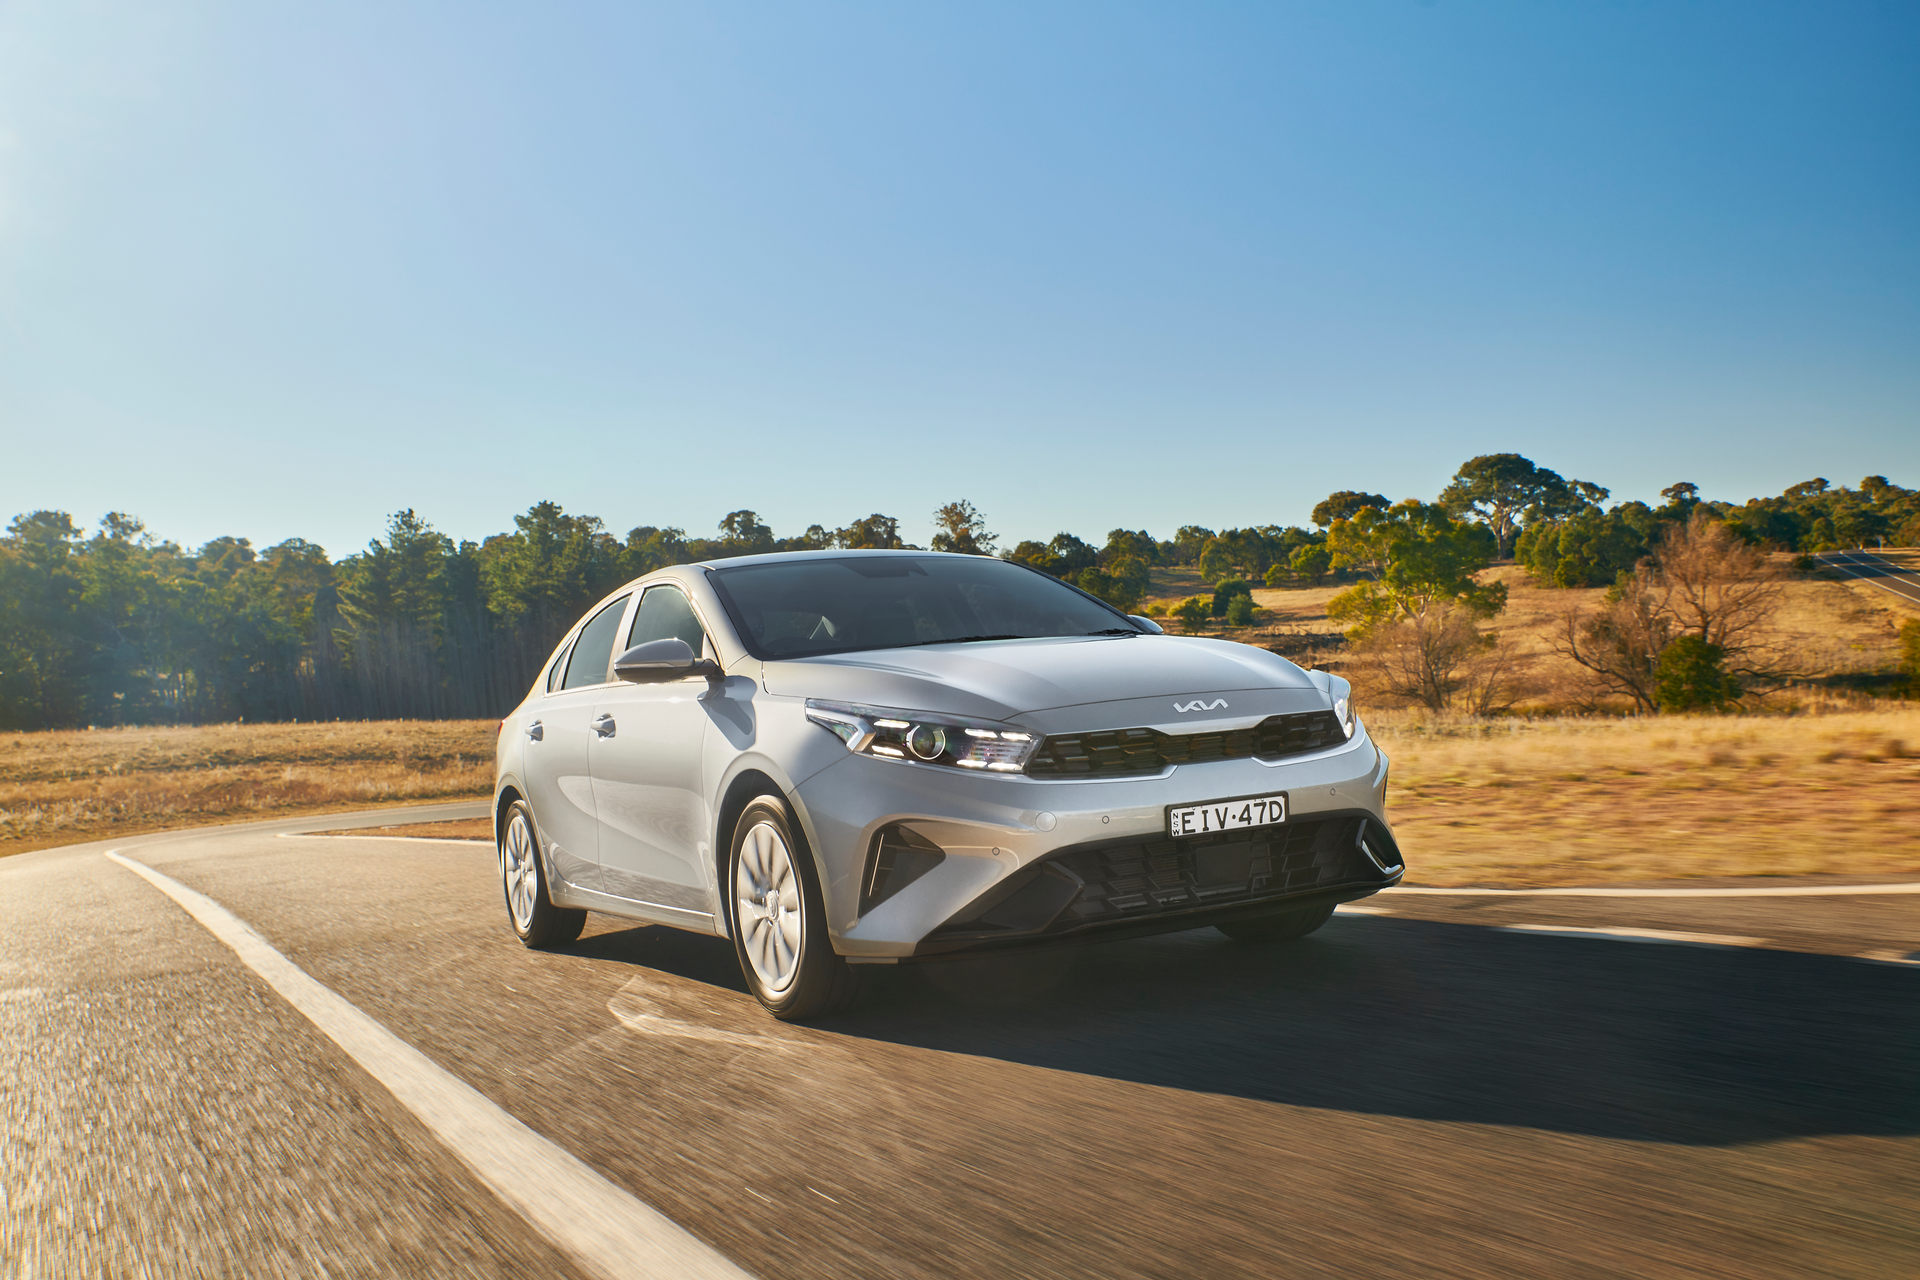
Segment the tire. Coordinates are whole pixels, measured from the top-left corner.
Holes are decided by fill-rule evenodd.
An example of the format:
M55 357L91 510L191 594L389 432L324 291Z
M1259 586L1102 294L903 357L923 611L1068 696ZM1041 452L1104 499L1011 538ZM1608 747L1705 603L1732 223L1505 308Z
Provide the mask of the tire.
M1332 917L1334 905L1320 906L1224 922L1214 927L1236 942L1251 944L1272 944L1298 940L1317 930Z
M778 1019L797 1022L824 1016L848 1007L858 992L858 973L832 949L826 926L826 915L810 852L781 798L763 794L748 803L736 824L729 850L725 890L737 959L750 992Z
M499 851L504 896L510 925L527 948L542 948L566 944L578 938L586 922L586 910L557 908L549 898L546 872L530 810L525 802L518 799L511 804L500 828Z

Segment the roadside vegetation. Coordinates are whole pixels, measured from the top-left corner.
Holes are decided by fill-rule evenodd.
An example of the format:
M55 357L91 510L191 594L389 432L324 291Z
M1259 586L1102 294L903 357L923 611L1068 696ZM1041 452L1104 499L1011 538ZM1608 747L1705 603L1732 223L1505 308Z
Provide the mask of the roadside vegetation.
M1920 706L1837 707L1791 715L1493 718L1368 709L1369 726L1393 758L1389 810L1412 864L1410 884L1515 886L1654 882L1715 877L1837 876L1852 879L1920 876ZM441 721L62 731L0 736L0 854L182 826L323 813L411 802L484 798L490 789L495 721ZM486 839L485 821L392 827L390 834Z
M1003 556L1056 576L1179 631L1243 640L1352 678L1364 713L1396 759L1393 807L1421 882L1547 884L1751 875L1909 876L1920 869L1920 617L1897 597L1823 571L1812 555L1843 547L1920 542L1920 494L1871 475L1853 489L1816 479L1742 505L1708 500L1689 482L1668 487L1660 504L1607 504L1608 491L1510 453L1470 459L1430 501L1343 489L1313 508L1310 527L1179 528L1170 540L1122 527L1097 544L1068 532L1004 547L969 501L936 510L934 549ZM20 515L0 540L0 730L0 761L0 853L178 826L486 795L496 717L520 698L543 656L584 607L619 582L666 564L783 549L903 547L897 518L880 514L780 538L749 509L727 513L712 539L645 525L616 538L596 519L540 502L507 533L458 545L406 510L365 551L336 561L298 539L259 552L235 537L184 550L116 513L88 536L60 511ZM1920 570L1920 551L1881 551L1898 564Z
M491 790L496 720L158 727L0 734L0 855L163 829L430 801L481 798Z
M1741 504L1707 500L1691 482L1668 486L1659 505L1608 502L1608 491L1510 453L1472 458L1429 500L1343 489L1313 507L1310 526L1179 527L1170 539L1119 527L1097 542L1070 533L1005 546L973 503L958 499L935 510L933 549L1003 556L1061 577L1130 611L1147 610L1177 629L1268 642L1278 615L1298 611L1270 594L1321 593L1330 635L1288 655L1348 663L1370 698L1492 715L1514 707L1669 711L1752 704L1786 684L1824 681L1835 671L1796 655L1766 654L1746 643L1769 628L1772 605L1703 622L1682 597L1696 585L1725 597L1809 576L1811 552L1863 545L1920 543L1920 493L1871 475L1853 489L1817 479ZM564 629L612 586L667 564L779 550L904 547L898 517L877 513L780 537L750 509L727 512L710 538L643 523L618 536L599 519L541 502L482 542L453 542L414 510L401 510L363 551L337 559L299 538L261 550L230 536L191 550L153 535L133 516L113 512L90 534L59 510L20 514L0 537L0 729L302 720L495 717L516 701ZM1584 684L1536 680L1514 612L1522 586L1567 593L1556 616L1566 658L1589 674ZM1856 688L1891 694L1907 679L1889 658Z

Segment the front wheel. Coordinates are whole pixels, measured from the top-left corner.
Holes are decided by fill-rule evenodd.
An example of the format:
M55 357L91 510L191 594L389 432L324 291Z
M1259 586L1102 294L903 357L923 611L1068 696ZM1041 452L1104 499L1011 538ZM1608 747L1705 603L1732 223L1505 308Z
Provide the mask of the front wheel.
M510 922L516 934L528 948L540 948L572 942L582 933L587 912L581 909L561 909L551 903L536 833L527 804L517 799L509 808L500 836L500 858L504 893Z
M790 1022L827 1015L848 1005L856 993L856 973L832 948L825 924L825 911L808 850L791 821L784 803L771 795L751 800L735 827L729 862L728 878L735 949L749 989L774 1016Z
M1333 905L1320 906L1224 922L1215 926L1224 934L1238 943L1278 943L1296 940L1314 932L1330 919L1334 911Z

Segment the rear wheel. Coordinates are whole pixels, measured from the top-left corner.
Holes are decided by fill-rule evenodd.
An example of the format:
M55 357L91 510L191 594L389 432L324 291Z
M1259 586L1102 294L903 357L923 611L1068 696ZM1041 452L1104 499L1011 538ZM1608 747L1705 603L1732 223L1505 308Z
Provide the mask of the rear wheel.
M808 850L791 821L784 802L770 795L751 800L737 823L732 842L727 879L736 952L748 987L767 1009L782 1020L799 1021L826 1015L849 1005L857 991L857 974L832 948L825 924L825 910Z
M517 800L510 805L500 835L500 857L504 895L511 924L517 936L531 949L569 943L580 936L587 914L585 910L556 908L549 897L546 876L539 850L537 834L526 802Z
M1330 904L1321 906L1219 923L1216 927L1229 938L1241 943L1278 943L1292 941L1305 937L1324 925L1332 916L1335 907Z

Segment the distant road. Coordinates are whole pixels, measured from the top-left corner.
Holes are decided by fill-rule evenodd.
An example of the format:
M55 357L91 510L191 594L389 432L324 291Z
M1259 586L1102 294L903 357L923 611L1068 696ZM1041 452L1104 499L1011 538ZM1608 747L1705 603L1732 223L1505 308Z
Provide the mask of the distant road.
M1837 551L1818 554L1815 559L1850 579L1857 579L1894 595L1910 605L1920 609L1920 574L1876 554L1863 551Z
M525 952L510 936L488 845L296 832L464 816L479 806L447 805L172 833L13 856L0 863L7 927L0 931L0 1275L606 1276L606 1257L684 1257L761 1277L1895 1276L1920 1269L1920 894L1635 898L1381 894L1293 949L1247 950L1208 932L882 973L867 1005L820 1028L776 1024L742 991L729 944L593 917L582 941L556 953Z

